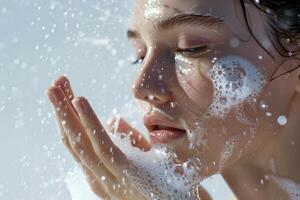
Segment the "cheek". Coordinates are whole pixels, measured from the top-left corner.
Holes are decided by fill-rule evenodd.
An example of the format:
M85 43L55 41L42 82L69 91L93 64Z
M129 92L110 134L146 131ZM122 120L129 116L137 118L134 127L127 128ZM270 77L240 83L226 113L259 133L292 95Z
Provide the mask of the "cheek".
M178 59L178 57L177 56L176 63L176 72L180 87L184 90L185 94L189 97L189 99L202 108L207 108L211 104L213 97L213 87L212 83L207 77L204 72L206 70L199 70L201 69L208 68L207 64L203 62L193 63L184 59L185 58Z

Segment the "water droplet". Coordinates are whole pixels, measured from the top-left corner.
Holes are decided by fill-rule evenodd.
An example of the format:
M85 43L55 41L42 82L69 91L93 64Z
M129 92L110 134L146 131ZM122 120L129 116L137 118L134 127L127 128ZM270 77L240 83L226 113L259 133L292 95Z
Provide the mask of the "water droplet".
M272 115L272 113L268 112L266 112L266 116L271 117Z
M282 126L286 125L287 123L287 118L283 115L279 116L277 119L277 123Z
M148 98L149 100L153 101L154 100L154 96L153 95L149 95Z
M170 103L171 107L172 108L176 107L175 106L174 102L172 102Z
M260 101L259 104L260 109L262 110L266 110L268 107L268 106L264 101Z

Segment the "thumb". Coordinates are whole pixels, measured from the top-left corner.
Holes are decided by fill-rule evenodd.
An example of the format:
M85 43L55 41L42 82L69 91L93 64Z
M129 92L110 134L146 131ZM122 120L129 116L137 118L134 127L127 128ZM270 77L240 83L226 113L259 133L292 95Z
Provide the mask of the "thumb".
M133 128L129 123L122 118L113 117L113 119L109 122L108 127L108 131L114 133L122 133L128 135L129 135L132 146L137 147L143 151L149 151L151 148L150 144L148 142L137 129Z

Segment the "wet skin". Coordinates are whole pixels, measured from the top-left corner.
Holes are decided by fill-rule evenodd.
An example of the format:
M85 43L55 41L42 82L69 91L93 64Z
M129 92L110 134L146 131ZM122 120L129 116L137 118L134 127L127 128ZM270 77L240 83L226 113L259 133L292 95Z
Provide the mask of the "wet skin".
M199 158L199 172L205 177L219 172L223 174L229 185L239 199L271 199L276 196L287 200L287 193L279 187L274 180L265 181L263 187L260 180L264 179L265 175L274 173L270 164L270 159L275 162L277 174L283 177L293 178L296 182L300 182L299 167L299 145L294 141L299 141L298 126L298 114L300 103L300 94L299 69L287 76L283 76L270 82L275 69L283 62L282 69L288 69L295 65L296 61L291 58L287 60L278 55L272 46L264 28L264 18L254 6L247 7L251 20L255 22L252 27L257 38L272 55L268 54L250 35L242 16L242 12L238 1L232 0L221 1L215 0L161 0L154 4L149 1L141 0L136 3L128 33L129 38L136 50L137 57L143 60L140 64L140 70L133 85L133 93L136 98L172 117L174 123L181 125L180 120L184 120L195 135L203 135L204 143L194 148L189 148L189 142L187 136L169 143L182 161L192 157ZM56 110L59 122L62 126L61 132L68 148L92 179L98 180L95 185L91 184L92 188L102 196L114 194L111 186L122 182L122 175L120 171L130 164L114 144L110 140L85 98L74 99L69 84L65 87L62 83L67 81L64 77L60 77L48 91L49 96L55 107L61 107L61 110ZM203 118L204 114L212 103L215 89L209 76L209 72L213 65L211 61L215 58L221 58L227 55L238 55L250 61L263 75L266 81L259 95L251 106L246 100L241 106L248 119L254 120L256 125L240 122L233 107L224 118L215 117ZM175 57L179 54L185 57L197 71L188 77L180 76L177 70ZM220 166L221 156L227 141L236 136L241 136L229 158ZM287 126L281 126L276 122L279 115L285 115L288 120ZM150 146L145 139L135 142L141 149L148 150ZM82 145L72 145L79 131L82 135ZM266 116L266 110L261 110L261 102L265 103L273 116ZM115 163L111 165L109 149L113 147ZM103 174L108 174L107 182L103 183L99 180ZM90 130L96 129L100 134L99 139L92 134ZM132 196L123 197L116 192L117 199L132 199ZM134 190L133 186L127 185L120 190ZM194 125L201 119L201 129ZM232 41L238 41L239 45L232 45ZM81 149L85 149L85 155L80 154ZM125 129L132 129L126 122ZM64 108L68 114L64 117ZM191 20L195 23L185 23ZM106 145L100 144L104 140ZM140 134L135 130L136 135Z

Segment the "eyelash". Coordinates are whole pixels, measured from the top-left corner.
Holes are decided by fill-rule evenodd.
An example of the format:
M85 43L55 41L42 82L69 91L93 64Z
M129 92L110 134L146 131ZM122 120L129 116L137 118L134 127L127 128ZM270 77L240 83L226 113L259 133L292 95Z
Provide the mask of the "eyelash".
M201 46L199 47L190 48L184 49L179 49L178 48L177 53L179 53L186 57L192 58L196 58L204 55L205 54L210 52L211 51L208 46ZM132 61L132 65L134 65L142 63L145 57L142 57L138 58L133 62Z
M209 52L210 52L210 50L208 46L201 46L199 47L190 48L184 49L179 49L177 52L182 54L183 56L191 58L197 58L204 55L205 54Z

